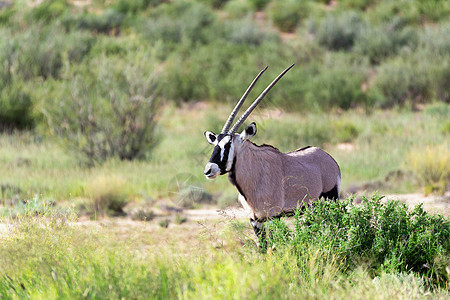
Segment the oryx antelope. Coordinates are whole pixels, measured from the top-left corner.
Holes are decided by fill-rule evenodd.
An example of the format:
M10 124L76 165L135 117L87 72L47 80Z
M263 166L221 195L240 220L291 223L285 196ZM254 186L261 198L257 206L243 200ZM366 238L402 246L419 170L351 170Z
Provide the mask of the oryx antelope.
M283 153L273 146L267 145L257 145L248 140L256 134L256 123L249 124L240 134L236 132L253 110L276 83L293 65L291 65L280 74L256 99L235 124L231 127L233 121L237 113L256 82L267 68L267 67L258 74L236 105L219 135L209 131L204 133L208 142L215 146L209 161L206 165L204 175L210 179L228 173L229 179L239 192L239 200L249 215L250 221L257 236L261 233L262 223L269 219L293 214L296 208L305 203L309 203L322 197L337 200L339 195L341 178L340 169L336 162L329 154L318 148L309 146L287 153Z

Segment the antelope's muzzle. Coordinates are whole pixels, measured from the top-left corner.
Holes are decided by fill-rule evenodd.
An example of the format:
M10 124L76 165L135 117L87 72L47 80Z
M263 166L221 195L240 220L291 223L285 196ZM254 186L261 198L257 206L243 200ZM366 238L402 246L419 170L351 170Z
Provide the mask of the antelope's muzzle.
M216 177L220 174L220 170L219 166L215 163L208 162L205 167L204 174L208 179L212 179Z

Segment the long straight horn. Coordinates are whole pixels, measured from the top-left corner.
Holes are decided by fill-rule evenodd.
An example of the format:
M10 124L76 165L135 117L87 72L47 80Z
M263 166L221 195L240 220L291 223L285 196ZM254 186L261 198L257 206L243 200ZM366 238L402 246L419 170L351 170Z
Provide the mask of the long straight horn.
M237 113L241 107L248 95L251 91L254 86L263 73L267 70L268 66L266 66L255 78L249 86L246 91L236 105L231 113L224 126L221 132L222 133L227 133Z
M293 64L287 68L275 78L272 82L258 97L246 111L231 129L230 132L231 134L235 133L250 114L261 101L270 90L286 72L290 70L295 64Z

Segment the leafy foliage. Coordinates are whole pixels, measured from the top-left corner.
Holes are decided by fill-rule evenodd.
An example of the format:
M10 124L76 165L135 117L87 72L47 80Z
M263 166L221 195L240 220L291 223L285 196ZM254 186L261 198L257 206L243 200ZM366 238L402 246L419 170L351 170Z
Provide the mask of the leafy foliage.
M0 131L19 129L28 129L34 127L34 118L31 97L24 87L23 82L17 81L19 82L14 82L3 87L0 91Z
M308 1L284 0L282 1L276 0L271 2L266 9L273 23L282 31L287 32L291 32L295 30L297 26L308 16L309 10L309 5Z
M322 19L318 25L316 34L319 44L331 50L348 50L352 48L363 26L363 23L359 14L350 11L338 16L331 14L327 15L324 19Z
M269 226L270 232L268 239L268 246L281 250L287 248L299 255L311 247L318 247L326 250L329 254L344 262L343 269L355 269L363 260L375 274L381 272L407 272L411 271L425 277L429 283L445 285L448 279L448 275L445 269L450 261L450 219L437 215L432 215L424 211L421 204L410 211L406 205L395 201L382 202L382 197L375 195L369 199L365 197L360 205L352 205L352 199L334 202L321 200L306 208L302 214L299 210L295 215L294 229L290 229L283 221L272 222Z
M110 60L104 59L95 62L89 70L83 69L72 75L73 83L69 86L64 86L63 92L45 103L45 115L48 122L48 128L53 136L60 138L67 147L80 153L91 164L105 161L108 157L116 157L122 160L129 160L141 157L156 144L153 132L156 124L155 119L157 107L157 101L155 92L157 80L154 74L148 75L136 65L126 66L117 63L113 66Z

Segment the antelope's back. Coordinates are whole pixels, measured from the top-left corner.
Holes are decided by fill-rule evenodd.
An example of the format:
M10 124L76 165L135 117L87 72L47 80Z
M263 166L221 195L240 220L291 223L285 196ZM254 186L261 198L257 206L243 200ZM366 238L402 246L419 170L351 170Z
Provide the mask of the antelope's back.
M287 169L294 177L298 174L301 174L307 178L298 178L302 181L298 184L304 183L311 198L316 199L335 188L339 194L341 176L340 169L337 163L331 155L319 148L309 146L286 154L287 158Z

